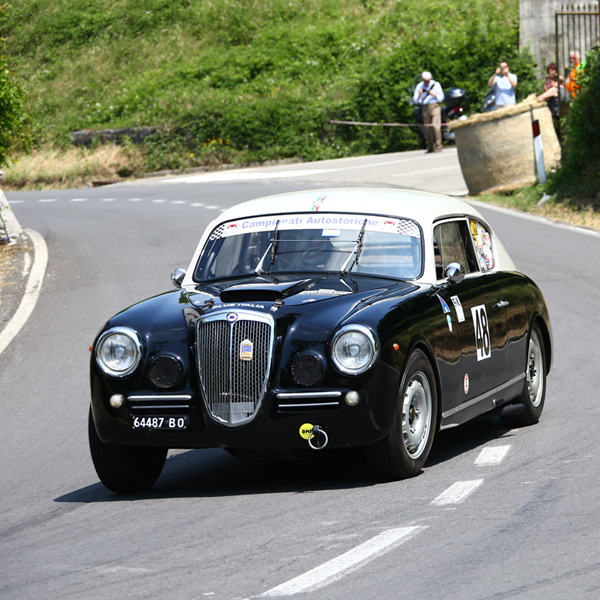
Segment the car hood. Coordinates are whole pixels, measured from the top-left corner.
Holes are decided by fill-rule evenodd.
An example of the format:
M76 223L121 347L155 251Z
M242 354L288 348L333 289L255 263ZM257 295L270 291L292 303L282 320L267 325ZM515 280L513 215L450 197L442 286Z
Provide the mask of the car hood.
M129 326L143 335L150 334L159 343L176 338L183 344L187 343L187 330L200 314L205 315L224 310L230 311L247 310L271 314L284 330L291 328L299 335L316 339L327 337L337 326L369 306L380 304L381 308L370 316L376 321L389 307L389 303L396 304L401 297L414 293L421 286L399 280L355 275L351 277L330 274L310 276L300 279L288 276L277 278L252 277L233 279L207 284L201 284L192 289L174 290L142 301L120 312L106 323L104 329L114 326Z
M188 294L189 302L200 308L234 305L249 304L260 305L266 309L275 310L280 307L294 307L317 303L354 304L358 301L365 301L378 296L384 296L393 291L394 296L401 296L415 290L416 286L407 282L383 278L360 276L342 276L334 274L307 276L303 278L291 277L279 277L275 278L259 277L231 280L208 284L201 284Z

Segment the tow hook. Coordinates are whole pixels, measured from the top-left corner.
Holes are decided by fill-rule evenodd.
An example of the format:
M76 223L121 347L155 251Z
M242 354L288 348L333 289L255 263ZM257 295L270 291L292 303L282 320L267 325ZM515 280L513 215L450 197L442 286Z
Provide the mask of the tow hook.
M308 436L308 443L311 449L316 450L320 450L324 449L327 445L329 440L328 436L324 429L319 426L320 425L315 425L312 430L312 434Z

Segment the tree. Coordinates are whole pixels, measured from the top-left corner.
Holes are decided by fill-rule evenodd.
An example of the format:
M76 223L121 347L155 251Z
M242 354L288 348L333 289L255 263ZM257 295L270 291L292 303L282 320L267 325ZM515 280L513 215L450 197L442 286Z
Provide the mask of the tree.
M549 191L560 197L565 197L586 203L600 197L600 154L598 150L598 141L600 137L600 112L598 108L598 98L600 98L600 51L596 49L587 53L586 58L581 67L581 74L578 80L580 90L573 103L566 123L560 168L552 176L549 183Z

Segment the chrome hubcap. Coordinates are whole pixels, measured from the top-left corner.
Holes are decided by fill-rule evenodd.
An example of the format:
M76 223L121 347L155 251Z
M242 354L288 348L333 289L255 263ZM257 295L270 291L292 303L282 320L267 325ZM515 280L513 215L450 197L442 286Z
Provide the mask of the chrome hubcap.
M413 459L417 459L424 451L428 441L431 429L432 400L430 384L425 374L419 371L413 375L408 385L403 399L401 421L403 441L409 456Z
M528 358L526 375L529 397L532 404L535 407L539 406L543 396L543 389L544 383L543 374L540 370L544 368L543 361L543 356L540 341L535 331L532 331L528 351Z

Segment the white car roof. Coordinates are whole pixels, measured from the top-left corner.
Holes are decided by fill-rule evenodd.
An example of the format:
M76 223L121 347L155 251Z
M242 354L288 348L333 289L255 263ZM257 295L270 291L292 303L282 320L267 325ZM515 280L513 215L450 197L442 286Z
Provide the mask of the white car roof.
M499 240L493 233L488 223L473 206L457 198L434 193L404 189L384 188L342 188L320 189L286 193L263 197L241 203L226 210L215 220L209 224L200 241L188 269L183 285L193 287L192 273L210 232L221 223L234 220L264 215L290 213L304 213L313 211L380 215L411 219L419 223L422 229L425 248L425 269L419 281L434 283L436 279L434 258L430 255L429 248L433 248L433 224L441 219L459 216L470 216L482 222L488 229L493 237L495 253L495 266L493 270L516 270L515 265Z
M470 205L456 198L427 192L388 188L366 188L346 188L320 189L280 194L259 198L239 204L223 212L217 221L228 221L247 217L286 212L308 212L317 210L321 212L364 213L409 218L413 219L424 227L443 216L464 214L483 219L481 215Z

